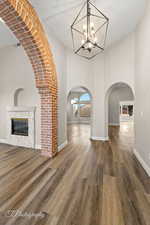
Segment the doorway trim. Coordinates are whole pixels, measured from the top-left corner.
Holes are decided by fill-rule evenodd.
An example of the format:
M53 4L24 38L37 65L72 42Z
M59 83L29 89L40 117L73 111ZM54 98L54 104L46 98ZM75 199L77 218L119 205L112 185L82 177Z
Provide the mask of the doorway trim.
M91 92L87 87L83 86L79 86L81 85L77 86L76 86L69 89L67 96L67 105L68 103L70 94L73 90L80 89L80 88L85 90L90 96L91 100L91 111L90 126L90 139L92 139L92 131L93 117L93 97Z
M105 93L105 136L109 137L108 132L108 128L109 124L108 119L108 114L109 110L108 109L108 105L109 97L112 91L117 87L122 85L125 86L129 87L131 90L134 98L135 100L135 93L133 88L128 83L120 81L121 82L117 82L110 85L107 89Z

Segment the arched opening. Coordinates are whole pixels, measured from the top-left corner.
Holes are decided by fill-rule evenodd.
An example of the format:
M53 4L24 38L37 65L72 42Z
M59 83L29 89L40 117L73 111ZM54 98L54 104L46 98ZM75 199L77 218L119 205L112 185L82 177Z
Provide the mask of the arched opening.
M39 19L37 14L31 4L26 0L0 0L0 18L8 27L13 33L19 42L18 46L21 45L24 49L31 63L34 73L36 86L40 95L41 103L40 101L41 119L41 146L42 154L49 157L53 157L57 152L57 79L55 66L49 44L41 23ZM17 102L14 103L17 104Z
M77 132L76 135L82 135L88 138L92 137L91 136L91 131L92 111L92 96L90 92L87 88L83 87L76 87L71 89L68 95L67 104L67 115L68 135L68 140L70 139L70 135L75 134L75 132Z
M130 128L133 132L134 114L134 94L132 89L128 84L121 82L119 82L114 84L107 90L105 98L105 131L107 136L109 132L109 128L113 127L117 127L121 130L119 131L128 131Z
M14 102L13 104L15 107L19 106L19 96L21 93L22 92L25 90L22 88L18 88L17 90L16 88L14 95L14 100L13 98Z

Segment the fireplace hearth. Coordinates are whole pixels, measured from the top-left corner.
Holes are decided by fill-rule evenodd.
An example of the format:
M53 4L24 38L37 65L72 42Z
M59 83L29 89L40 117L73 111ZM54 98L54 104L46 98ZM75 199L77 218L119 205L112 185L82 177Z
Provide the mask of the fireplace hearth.
M7 137L8 143L12 145L25 147L30 148L35 148L35 113L36 107L26 107L20 106L15 107L11 106L13 107L7 107Z

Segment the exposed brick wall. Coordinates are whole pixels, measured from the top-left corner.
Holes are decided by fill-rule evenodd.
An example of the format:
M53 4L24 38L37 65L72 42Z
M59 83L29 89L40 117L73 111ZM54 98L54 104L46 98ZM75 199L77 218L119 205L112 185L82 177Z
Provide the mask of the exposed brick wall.
M41 124L41 143L43 147L43 155L47 155L51 157L55 155L56 154L57 138L57 124L51 123L56 119L57 115L56 116L57 108L57 100L56 96L52 95L50 93L48 88L42 88L40 89L41 103L41 115L42 119ZM53 108L51 105L53 102ZM53 137L51 136L53 133ZM51 151L48 150L51 149ZM52 138L52 142L51 140Z
M56 71L52 55L47 38L43 29L40 21L35 11L31 5L27 0L0 0L0 16L5 22L12 31L19 41L24 48L30 60L35 74L36 86L39 90L41 98L41 139L42 153L47 156L51 157L55 155L57 151L57 80Z

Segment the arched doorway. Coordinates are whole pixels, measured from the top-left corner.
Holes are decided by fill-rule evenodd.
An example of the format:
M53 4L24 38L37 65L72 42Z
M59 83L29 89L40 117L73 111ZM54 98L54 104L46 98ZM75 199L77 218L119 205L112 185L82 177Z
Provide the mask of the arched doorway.
M91 131L92 113L92 96L90 92L87 88L83 87L76 87L71 89L68 95L67 102L67 116L68 134L68 141L69 139L69 134L70 134L74 133L75 129L81 135L84 135L84 131L86 132L85 136L90 139L91 135Z
M41 23L34 9L30 3L26 0L0 0L0 17L5 23L13 33L19 41L20 44L24 47L25 51L29 58L33 68L35 76L36 86L38 88L41 99L41 142L42 154L46 156L50 157L54 156L57 152L57 79L55 66L49 44L44 31Z
M107 90L105 97L105 131L107 136L108 134L108 128L112 126L119 127L125 131L127 128L128 127L132 126L133 128L134 116L134 93L131 87L127 84L123 82L119 82L114 84Z

